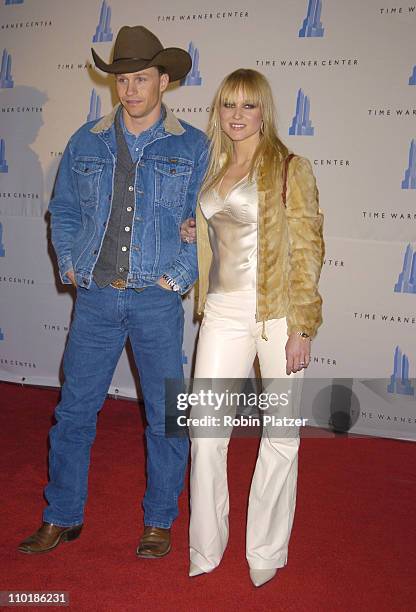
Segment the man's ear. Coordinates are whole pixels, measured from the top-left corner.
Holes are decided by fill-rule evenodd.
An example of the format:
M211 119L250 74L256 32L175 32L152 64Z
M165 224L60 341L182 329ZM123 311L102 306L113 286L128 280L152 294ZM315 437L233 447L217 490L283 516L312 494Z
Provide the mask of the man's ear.
M163 93L167 88L169 84L169 78L168 74L165 73L160 76L160 92Z

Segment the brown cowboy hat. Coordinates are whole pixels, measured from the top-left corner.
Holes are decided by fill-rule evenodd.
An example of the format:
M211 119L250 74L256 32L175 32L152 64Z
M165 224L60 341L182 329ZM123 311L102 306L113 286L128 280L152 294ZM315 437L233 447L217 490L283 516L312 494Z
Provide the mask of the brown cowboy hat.
M107 64L91 49L95 65L101 70L108 73L121 74L140 71L153 66L162 66L166 71L171 81L175 81L184 77L190 70L192 63L190 55L184 50L176 47L164 48L158 38L151 32L143 26L123 26L118 33L114 47L112 64Z

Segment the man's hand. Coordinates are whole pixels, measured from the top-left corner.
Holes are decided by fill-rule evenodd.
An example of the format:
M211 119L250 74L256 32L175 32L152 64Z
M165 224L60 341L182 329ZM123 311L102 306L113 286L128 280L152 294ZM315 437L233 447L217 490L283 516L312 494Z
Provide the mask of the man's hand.
M172 288L163 277L160 277L157 282L163 289L167 290L172 291Z
M302 338L298 333L291 333L285 346L286 356L286 372L288 375L299 371L308 366L310 361L310 348L311 342L309 338Z
M194 218L187 218L181 225L180 232L181 240L188 243L192 243L196 241L196 223Z
M69 270L66 274L66 275L71 282L73 286L77 287L77 283L76 282L74 270Z

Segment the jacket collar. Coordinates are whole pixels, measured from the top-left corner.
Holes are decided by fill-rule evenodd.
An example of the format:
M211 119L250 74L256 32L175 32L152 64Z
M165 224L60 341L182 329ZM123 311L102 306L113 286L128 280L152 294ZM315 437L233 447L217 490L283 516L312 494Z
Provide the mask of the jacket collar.
M183 134L186 131L179 121L166 105L163 104L165 112L165 118L163 122L163 127L167 133L178 136ZM110 113L101 119L91 128L90 132L94 134L100 134L107 131L112 128L115 120L116 114L121 105L119 102Z

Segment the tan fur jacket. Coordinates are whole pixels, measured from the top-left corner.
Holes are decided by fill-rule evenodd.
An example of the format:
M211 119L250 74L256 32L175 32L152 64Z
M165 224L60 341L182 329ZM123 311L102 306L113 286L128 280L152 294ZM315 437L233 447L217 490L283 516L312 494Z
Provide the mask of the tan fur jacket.
M286 316L288 327L288 334L295 332L305 332L313 338L322 321L321 310L322 300L317 288L324 256L324 245L322 235L323 215L319 208L318 191L310 162L304 158L296 156L290 162L288 172L286 209L282 201L282 177L278 178L273 189L265 188L264 181L260 178L257 183L258 191L258 251L257 274L257 299L256 320L261 322ZM209 241L207 223L198 204L197 211L197 235L199 278L198 313L203 313L208 287L212 253Z

